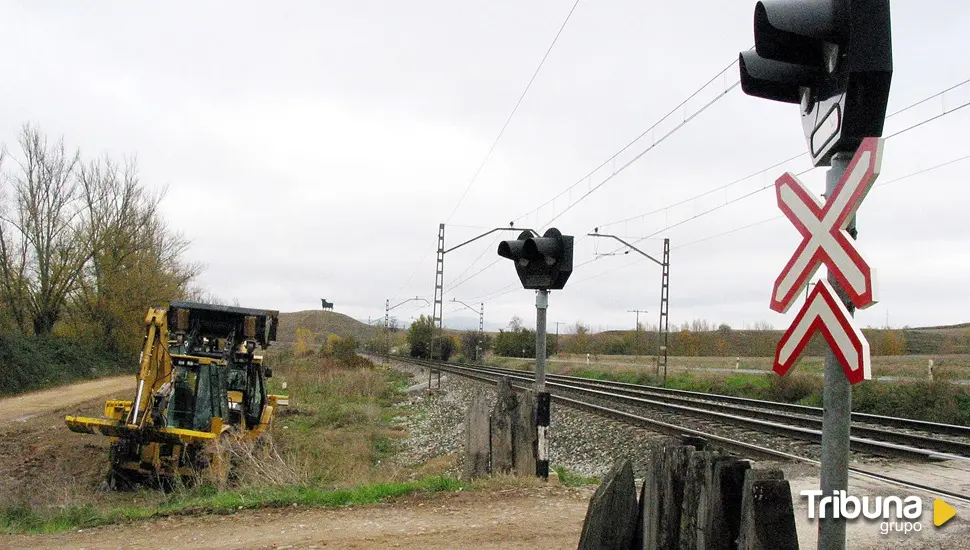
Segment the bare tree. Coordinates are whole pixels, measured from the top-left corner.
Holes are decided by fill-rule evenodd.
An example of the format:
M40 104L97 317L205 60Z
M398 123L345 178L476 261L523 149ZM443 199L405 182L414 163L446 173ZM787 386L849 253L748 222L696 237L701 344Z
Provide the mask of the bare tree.
M20 237L16 228L13 224L6 221L9 217L9 200L6 187L0 187L0 290L6 312L10 317L4 321L12 322L22 332L27 332L29 314L27 310L28 299L27 290L27 278L26 274L28 251L28 241ZM6 151L0 148L0 174L6 157Z
M710 323L705 319L696 318L692 321L690 328L692 332L708 332L712 330Z
M67 151L62 140L51 142L35 127L27 123L21 130L18 155L9 155L0 149L0 297L6 325L14 325L24 334L48 335L62 318L72 322L77 336L87 335L115 350L123 342L137 342L145 306L183 296L190 282L201 270L202 265L186 263L183 258L189 242L180 234L168 230L158 208L165 192L150 192L139 181L134 159L119 166L106 157L83 165L78 151Z
M76 318L98 330L97 338L113 351L128 343L137 343L137 334L140 329L139 320L145 307L175 298L184 293L188 282L199 272L199 266L184 264L180 259L189 244L184 238L167 230L162 221L159 206L165 191L151 192L140 183L135 159L128 159L122 167L105 157L78 168L78 177L86 210L85 237L92 253L76 289Z
M769 331L774 330L773 326L769 321L760 320L755 322L752 326L752 330L757 331Z
M79 156L77 152L67 153L62 140L52 144L34 127L28 124L23 127L19 140L21 157L16 161L20 169L5 178L13 197L5 197L12 208L5 209L2 221L3 257L10 261L3 268L4 286L10 300L19 301L13 314L21 330L25 332L30 328L38 335L49 334L61 315L66 299L90 256L90 249L82 231L84 209L79 197L76 175Z

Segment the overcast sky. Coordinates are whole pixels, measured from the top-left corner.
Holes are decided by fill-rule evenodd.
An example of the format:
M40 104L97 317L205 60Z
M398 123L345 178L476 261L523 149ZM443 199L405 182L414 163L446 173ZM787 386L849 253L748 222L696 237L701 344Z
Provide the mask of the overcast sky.
M800 239L785 218L694 244L703 239L778 215L771 188L668 230L664 228L768 185L784 172L811 169L807 155L697 200L666 208L806 151L797 108L724 91L738 78L736 65L665 123L617 158L617 169L712 99L722 97L584 200L577 200L611 173L612 163L538 211L670 111L753 44L753 0L677 2L581 1L504 134L452 217L452 212L573 4L569 1L413 2L356 0L341 2L3 2L0 12L0 140L12 146L22 123L30 121L88 155L137 155L144 183L169 189L163 207L170 224L193 241L189 256L208 265L198 282L217 295L250 306L292 311L318 308L324 296L337 310L360 319L383 317L385 300L433 299L437 224L446 222L446 247L510 222L544 231L550 225L576 237L576 265L617 248L609 240L580 237L594 229L636 239L656 233L636 246L659 258L664 236L671 241L670 323L702 318L740 328L762 320L782 329L794 317L769 310L770 288ZM887 140L881 179L859 210L860 251L877 270L881 302L858 314L861 326L946 324L970 321L970 193L966 176L969 160L879 187L884 182L970 154L970 107ZM970 4L955 0L893 1L894 69L890 113L970 77ZM551 293L549 322L583 322L597 329L633 327L633 309L647 310L646 322L657 323L661 268L632 255L603 257L576 268L565 289ZM477 306L484 300L488 327L504 326L516 314L534 327L534 293L520 288L511 261L497 261L497 241L517 234L501 233L445 255L445 324L478 323L475 315L451 299ZM970 101L968 84L887 121L886 135ZM405 322L432 308L412 301L391 312ZM824 167L802 177L814 192L823 192Z

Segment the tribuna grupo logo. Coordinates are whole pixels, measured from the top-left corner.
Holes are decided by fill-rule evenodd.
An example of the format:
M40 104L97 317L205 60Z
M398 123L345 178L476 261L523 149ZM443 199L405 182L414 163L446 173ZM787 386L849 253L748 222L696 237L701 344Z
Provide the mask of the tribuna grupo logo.
M871 520L881 520L880 531L883 535L893 532L909 533L922 531L922 499L916 496L897 497L867 496L859 497L847 495L845 491L833 491L831 495L823 496L824 492L820 490L802 490L799 495L808 499L808 519L843 518L853 520L862 517ZM955 515L954 508L940 499L934 499L934 525L941 526Z

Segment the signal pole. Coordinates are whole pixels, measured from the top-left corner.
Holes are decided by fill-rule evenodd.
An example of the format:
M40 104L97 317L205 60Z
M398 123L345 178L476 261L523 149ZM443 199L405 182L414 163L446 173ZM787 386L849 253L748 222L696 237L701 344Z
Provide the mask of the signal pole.
M549 290L541 289L536 292L536 307L537 311L536 324L536 367L535 390L537 398L537 428L538 442L536 472L537 477L548 479L549 471L549 460L547 432L550 424L550 396L545 386L546 346L546 326Z
M548 481L549 470L548 433L550 422L550 397L545 385L547 309L549 289L562 290L573 269L573 236L562 235L558 229L550 228L540 237L529 231L523 231L516 240L500 242L498 249L499 256L512 260L523 288L536 290L536 361L535 378L537 442L536 453L536 476Z
M826 346L824 364L823 389L823 415L820 488L827 496L835 491L847 491L850 450L850 424L852 405L852 386L831 346ZM830 516L818 519L818 548L846 548L846 517L834 518ZM826 174L826 200L831 196L852 158L852 153L839 152L832 156L831 167ZM855 307L840 287L834 270L829 267L827 279L839 297L845 304L850 316L854 315ZM846 231L855 239L857 235L855 215L852 216Z

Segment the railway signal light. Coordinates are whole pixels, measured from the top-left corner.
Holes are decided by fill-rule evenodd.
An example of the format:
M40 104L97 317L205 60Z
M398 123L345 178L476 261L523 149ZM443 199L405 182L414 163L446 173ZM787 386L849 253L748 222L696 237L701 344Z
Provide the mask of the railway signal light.
M755 51L741 52L739 61L742 90L749 95L782 102L799 104L804 134L815 166L830 166L832 154L842 151L854 151L865 137L882 136L892 72L891 30L889 0L763 0L756 3L754 17Z
M502 241L498 247L498 255L514 261L517 274L524 288L538 290L562 289L572 272L573 264L573 236L565 236L557 229L551 228L541 237L533 237L529 231L523 231L516 240Z

